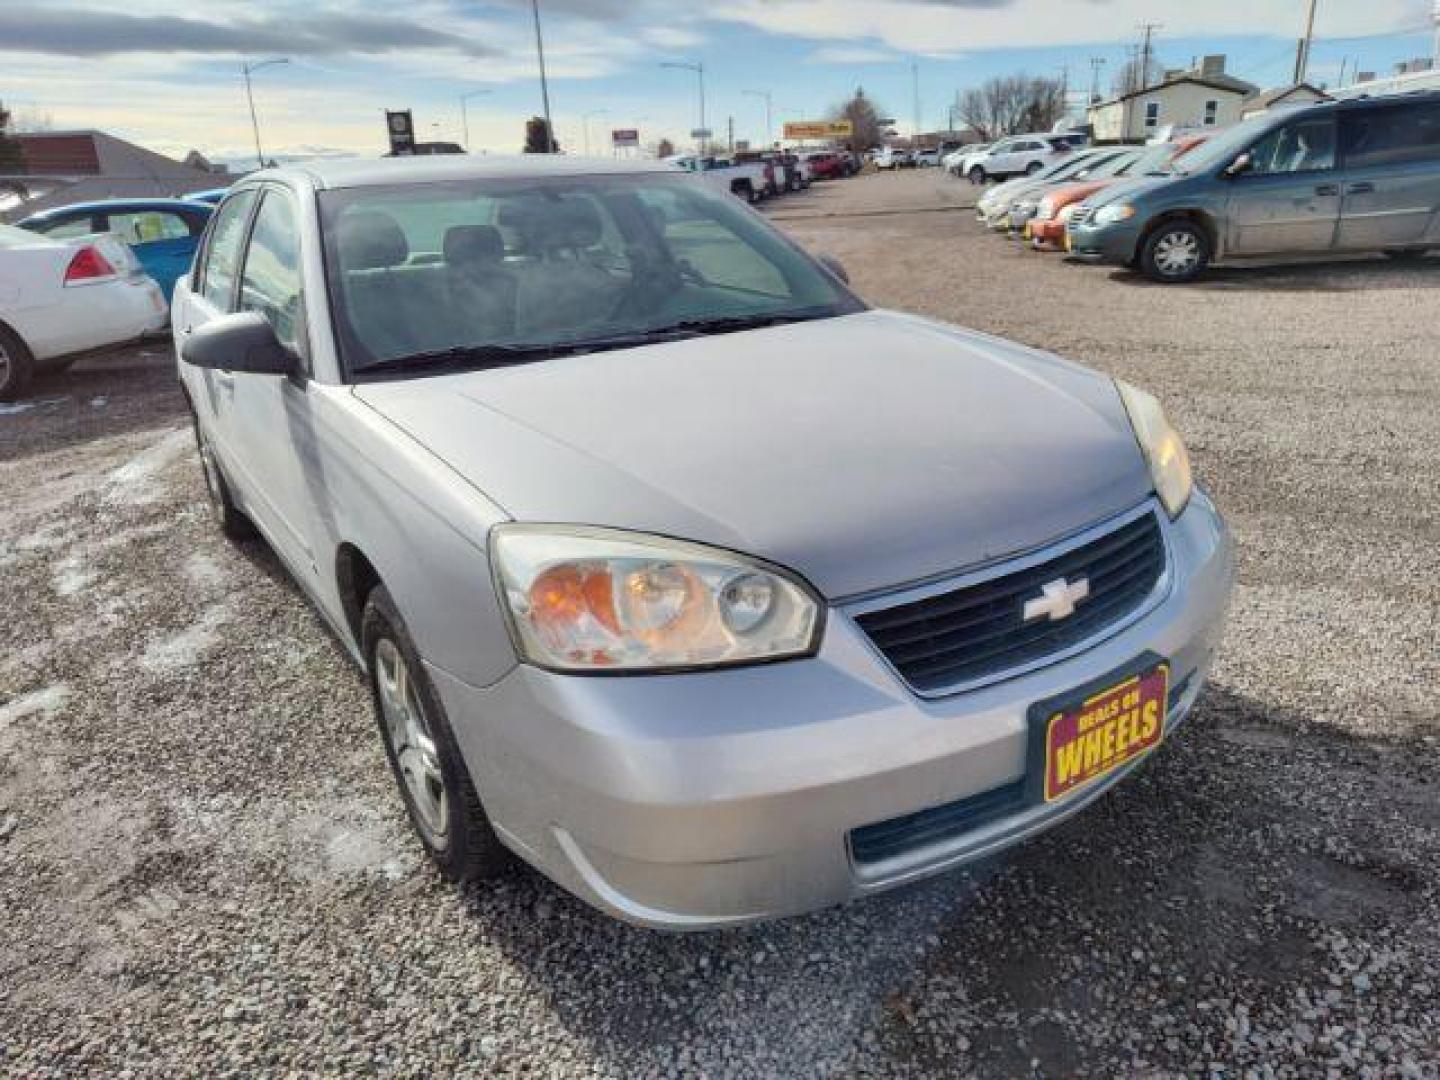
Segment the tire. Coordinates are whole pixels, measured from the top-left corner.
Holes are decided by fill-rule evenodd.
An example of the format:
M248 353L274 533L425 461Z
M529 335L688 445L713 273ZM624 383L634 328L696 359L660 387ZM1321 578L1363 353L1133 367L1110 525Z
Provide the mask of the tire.
M0 402L11 402L21 399L28 388L35 366L33 354L17 334L0 323Z
M1174 219L1162 222L1149 233L1142 246L1139 259L1140 270L1150 279L1160 283L1173 284L1193 281L1205 271L1212 255L1211 243L1205 231L1195 222L1183 219Z
M1040 171L1044 167L1042 163L1038 161L1032 161L1026 166L1025 175L1032 176Z
M982 166L976 165L971 168L967 175L970 182L976 185L983 185L987 179L985 170Z
M222 534L231 542L240 543L255 538L258 533L251 521L235 504L219 463L207 436L203 433L197 417L192 408L191 414L192 426L209 504L216 523Z
M388 761L414 829L430 857L446 878L455 881L476 881L497 876L510 865L509 855L490 826L439 698L430 681L406 627L384 585L372 589L362 615L361 642L367 664L375 714Z
M1383 254L1392 260L1405 262L1417 260L1424 257L1429 250L1425 248L1404 248L1402 249L1386 249Z

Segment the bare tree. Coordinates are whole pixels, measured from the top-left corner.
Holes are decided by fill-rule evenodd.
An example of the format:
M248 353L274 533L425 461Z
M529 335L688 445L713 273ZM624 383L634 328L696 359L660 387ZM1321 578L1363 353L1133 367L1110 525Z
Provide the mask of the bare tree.
M1020 74L991 78L980 86L968 89L960 98L958 114L963 123L975 130L985 142L1020 132L1049 130L1065 113L1064 86L1061 80Z
M853 97L831 110L831 118L841 120L849 120L852 125L852 134L849 147L853 150L864 150L880 145L883 134L880 123L880 115L871 99L866 96L862 88L858 88Z
M1142 90L1163 81L1165 68L1152 56L1147 67L1140 56L1132 56L1116 70L1112 83L1112 93L1117 96Z

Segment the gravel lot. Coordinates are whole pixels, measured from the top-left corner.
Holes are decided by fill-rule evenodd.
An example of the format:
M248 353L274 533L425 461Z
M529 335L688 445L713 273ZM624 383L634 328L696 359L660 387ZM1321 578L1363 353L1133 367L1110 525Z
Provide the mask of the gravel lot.
M1211 685L1190 723L1136 778L1076 820L999 860L873 900L790 922L696 937L633 930L597 915L527 871L468 895L441 882L417 856L386 770L361 680L263 546L229 547L210 527L180 399L161 346L133 349L39 383L32 408L0 414L0 550L6 613L0 657L0 1072L23 1075L392 1071L537 1076L1440 1075L1440 717L1432 697L1440 672L1440 259L1404 267L1380 261L1221 270L1196 287L1164 289L1112 269L1071 267L981 232L963 206L972 190L933 171L864 177L786 199L772 211L803 244L841 256L867 299L985 329L1077 358L1151 388L1164 398L1240 541L1240 579L1228 638Z

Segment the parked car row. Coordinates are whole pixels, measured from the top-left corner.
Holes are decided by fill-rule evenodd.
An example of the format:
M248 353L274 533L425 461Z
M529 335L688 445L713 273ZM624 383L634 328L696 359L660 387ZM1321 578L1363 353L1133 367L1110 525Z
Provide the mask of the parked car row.
M1004 184L987 191L977 205L977 216L986 227L1021 237L1040 250L1062 250L1080 261L1129 266L1162 283L1192 282L1217 260L1380 252L1394 259L1415 259L1440 246L1440 92L1345 100L1264 113L1208 137L1194 136L1158 146L1098 148L1076 152L1065 162L1036 170L1025 182Z
M854 175L860 167L853 154L846 151L827 150L793 151L776 150L742 152L729 156L680 154L664 159L673 166L701 174L706 181L722 190L754 203L786 193L806 189L813 181Z

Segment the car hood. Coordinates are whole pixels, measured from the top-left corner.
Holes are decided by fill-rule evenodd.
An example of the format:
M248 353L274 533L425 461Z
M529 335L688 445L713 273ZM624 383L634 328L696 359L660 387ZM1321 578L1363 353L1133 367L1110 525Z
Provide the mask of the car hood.
M1166 175L1162 176L1146 176L1131 178L1119 178L1104 188L1088 196L1088 205L1098 206L1121 200L1139 198L1157 189L1183 181L1184 175Z
M611 526L710 543L771 560L802 573L831 600L918 581L1037 546L1136 505L1153 488L1113 382L1077 365L986 336L891 312L869 311L849 316L562 359L500 370L358 384L355 394L434 453L517 520Z

